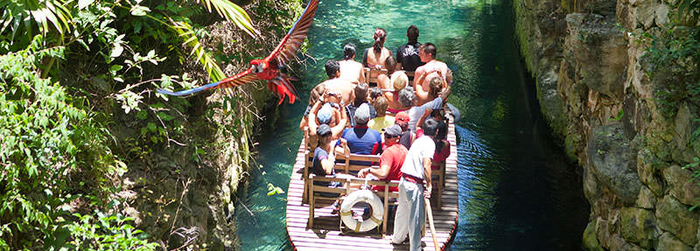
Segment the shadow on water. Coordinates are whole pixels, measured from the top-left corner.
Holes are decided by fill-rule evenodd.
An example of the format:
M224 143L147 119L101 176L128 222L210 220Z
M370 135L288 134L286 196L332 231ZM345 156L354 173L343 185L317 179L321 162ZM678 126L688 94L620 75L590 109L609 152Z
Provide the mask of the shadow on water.
M535 96L534 83L524 71L514 37L512 6L509 0L465 1L337 0L321 2L308 40L314 45L308 52L315 60L308 58L297 85L302 101L307 100L309 89L326 78L322 67L327 59L341 57L341 47L348 42L354 42L360 50L371 46L371 35L375 27L385 27L389 35L385 46L392 51L405 42L405 31L409 25L416 24L422 33L418 41L435 43L438 48L438 59L445 61L455 72L454 89L449 101L462 111L463 117L458 123L458 165L460 210L459 225L451 250L580 250L581 237L587 221L589 207L583 195L580 175L576 171L576 167L567 163L562 151L551 139ZM302 136L297 126L306 104L298 101L295 105L284 105L268 112L266 124L259 138L259 168L250 172L251 185L239 191L235 219L244 250L290 250L285 227L286 194L267 196L268 183L286 189L298 146ZM411 18L420 15L420 20Z

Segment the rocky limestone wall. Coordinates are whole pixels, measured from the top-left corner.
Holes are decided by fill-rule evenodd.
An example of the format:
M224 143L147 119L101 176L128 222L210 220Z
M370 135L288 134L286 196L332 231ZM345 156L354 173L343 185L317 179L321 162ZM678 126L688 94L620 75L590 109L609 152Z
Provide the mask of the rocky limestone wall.
M692 144L692 133L700 126L693 120L700 117L700 105L681 101L673 118L664 118L655 100L655 94L659 87L673 84L673 76L649 73L650 61L646 56L653 37L673 30L677 0L573 0L515 0L516 28L521 50L528 69L536 80L537 94L543 115L547 120L555 137L559 138L569 158L584 167L583 183L585 195L590 202L591 212L587 228L582 231L584 250L700 250L700 210L689 211L690 207L700 202L700 188L695 181L691 181L691 171L681 168L700 154L699 144Z

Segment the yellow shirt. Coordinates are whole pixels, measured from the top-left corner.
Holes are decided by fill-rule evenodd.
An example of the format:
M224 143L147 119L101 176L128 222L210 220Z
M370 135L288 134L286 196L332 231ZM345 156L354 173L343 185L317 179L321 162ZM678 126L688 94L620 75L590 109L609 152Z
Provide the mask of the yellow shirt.
M375 130L380 131L378 132L383 133L385 128L389 127L389 126L394 124L395 118L390 116L385 116L383 117L377 117L373 119L368 122L368 127Z

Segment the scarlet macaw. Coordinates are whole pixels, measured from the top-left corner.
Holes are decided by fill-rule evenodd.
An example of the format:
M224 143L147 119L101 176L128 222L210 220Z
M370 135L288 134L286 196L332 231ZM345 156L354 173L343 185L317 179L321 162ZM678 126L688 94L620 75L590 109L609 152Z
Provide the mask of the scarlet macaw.
M259 80L267 80L268 89L277 94L280 98L278 105L282 103L286 95L288 95L290 104L294 103L297 93L294 85L290 82L292 78L278 71L280 70L295 54L306 37L306 34L312 24L314 15L318 5L319 0L311 0L300 17L280 43L270 55L263 59L255 59L250 61L251 67L245 71L217 82L186 90L175 92L159 89L157 91L158 93L177 96L182 96L196 93L200 91L218 88L229 88L238 86Z

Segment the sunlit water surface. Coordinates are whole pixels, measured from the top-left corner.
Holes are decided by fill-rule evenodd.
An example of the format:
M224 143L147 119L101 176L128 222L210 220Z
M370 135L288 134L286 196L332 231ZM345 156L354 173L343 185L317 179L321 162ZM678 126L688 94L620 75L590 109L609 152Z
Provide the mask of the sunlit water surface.
M413 23L420 29L419 42L434 42L438 48L437 58L447 63L455 73L454 89L449 101L461 110L463 117L457 124L459 164L459 221L456 235L450 250L580 250L581 238L588 216L588 206L581 189L581 179L576 167L567 163L560 148L553 144L539 110L532 81L524 71L515 41L511 2L507 0L479 1L446 0L428 1L381 0L371 1L346 0L323 0L318 8L314 24L309 33L309 40L313 45L308 52L307 64L298 73L300 80L296 85L302 100L293 105L285 104L267 114L267 123L259 140L259 169L251 171L251 185L239 191L235 217L243 250L290 250L285 227L286 194L267 196L269 182L286 190L302 134L297 127L304 110L310 89L325 79L323 65L327 59L342 59L342 45L353 41L357 46L360 61L362 49L371 47L373 30L377 27L387 29L388 37L385 46L393 51L406 42L406 28Z

